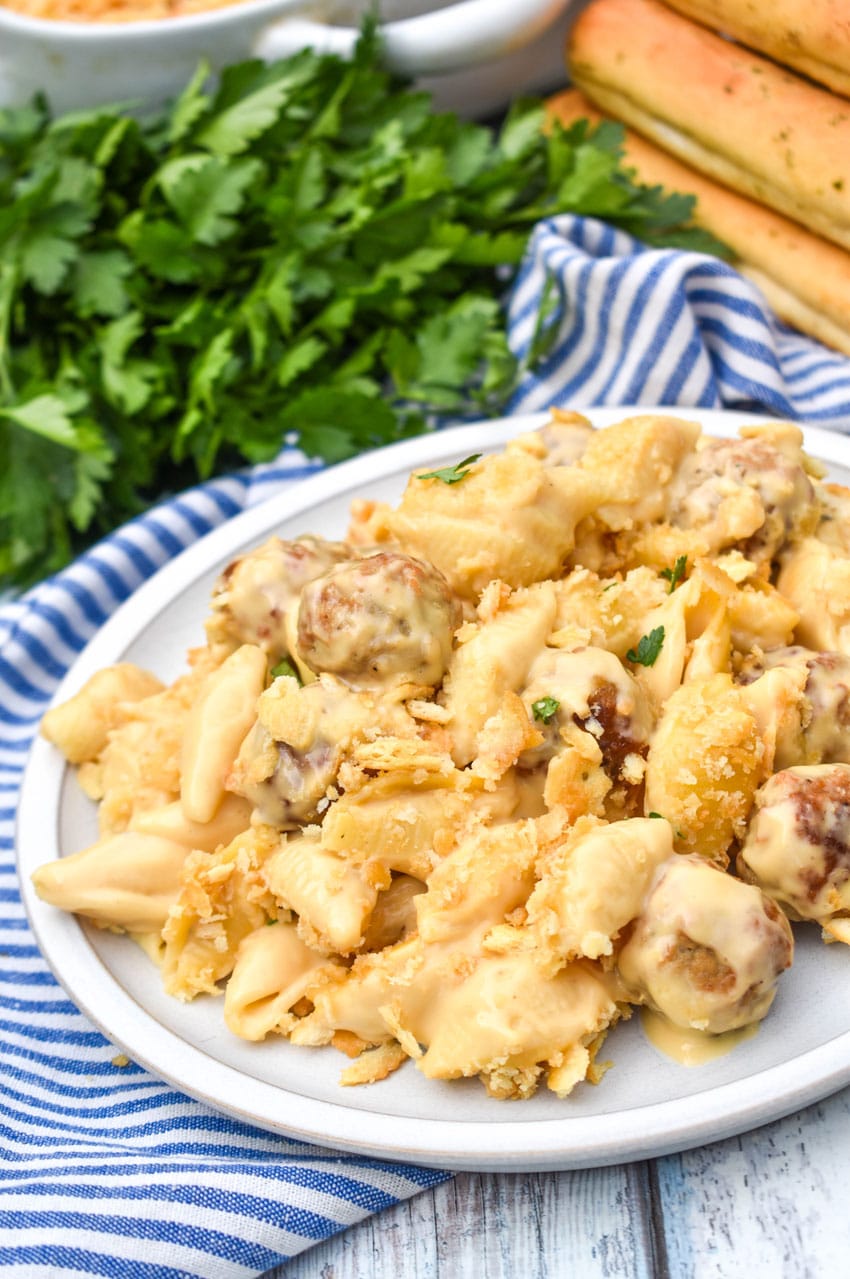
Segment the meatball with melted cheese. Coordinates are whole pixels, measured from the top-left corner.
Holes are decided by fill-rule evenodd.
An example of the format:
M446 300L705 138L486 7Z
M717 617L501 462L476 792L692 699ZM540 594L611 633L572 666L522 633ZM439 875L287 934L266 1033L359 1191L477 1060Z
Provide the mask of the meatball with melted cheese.
M750 560L769 561L790 537L811 531L820 517L813 486L800 461L762 437L738 439L712 439L684 459L671 492L671 522L681 528L700 531L708 541L710 552L736 545Z
M621 977L637 1002L644 1002L678 1026L717 1034L763 1020L774 998L778 976L792 964L793 940L788 921L772 900L753 885L743 883L696 856L675 855L659 867L632 933L616 960Z
M442 681L452 649L453 634L461 619L461 608L442 574L431 565L401 553L385 551L338 565L304 587L298 612L297 631L298 655L312 671L332 673L353 688L375 689L401 685L434 688Z
M243 741L228 781L229 789L249 800L262 823L281 829L315 821L327 803L327 791L334 783L347 748L380 720L372 698L353 691L333 676L324 675L301 689L294 678L280 677L258 698L256 722Z
M776 715L777 709L784 701L788 710L779 723L774 765L777 770L800 764L850 763L850 657L834 652L817 652L797 644L756 654L744 661L735 681L745 687L757 712Z
M339 751L329 742L320 740L302 752L285 743L276 741L258 721L246 737L230 783L233 789L252 804L261 822L281 830L294 828L301 824L315 821L319 815L319 806L336 776L339 765Z
M543 743L524 752L520 759L521 766L532 768L549 761L562 747L562 728L573 723L591 735L599 746L604 770L612 782L640 781L643 775L642 760L646 753L653 720L645 695L637 682L625 669L616 655L598 647L589 646L571 651L545 649L533 663L528 684L520 696L530 717L543 736Z
M756 795L756 809L738 856L736 868L741 876L756 883L794 917L822 922L850 910L850 766L843 764L824 764L789 768L774 774Z
M275 537L231 563L221 574L213 590L211 615L206 626L209 642L258 645L268 652L273 661L288 654L290 647L285 616L306 584L328 571L333 565L351 558L352 548L338 542L330 542L309 534L290 541Z

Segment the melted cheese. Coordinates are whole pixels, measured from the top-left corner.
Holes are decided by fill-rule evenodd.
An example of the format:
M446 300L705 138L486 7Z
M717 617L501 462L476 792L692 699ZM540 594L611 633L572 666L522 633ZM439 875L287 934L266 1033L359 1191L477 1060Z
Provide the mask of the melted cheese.
M646 1039L663 1054L680 1065L688 1067L698 1067L709 1063L733 1051L741 1044L754 1037L758 1030L759 1023L751 1023L735 1030L713 1035L690 1027L678 1026L647 1006L641 1009L641 1026Z

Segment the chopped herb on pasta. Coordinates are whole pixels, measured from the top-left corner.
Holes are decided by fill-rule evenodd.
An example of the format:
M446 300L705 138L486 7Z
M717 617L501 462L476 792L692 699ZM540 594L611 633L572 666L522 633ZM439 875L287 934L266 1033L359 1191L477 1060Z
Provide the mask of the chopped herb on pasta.
M641 637L636 649L629 649L626 654L627 660L648 667L654 665L661 651L664 642L665 634L665 627L660 625L647 634Z

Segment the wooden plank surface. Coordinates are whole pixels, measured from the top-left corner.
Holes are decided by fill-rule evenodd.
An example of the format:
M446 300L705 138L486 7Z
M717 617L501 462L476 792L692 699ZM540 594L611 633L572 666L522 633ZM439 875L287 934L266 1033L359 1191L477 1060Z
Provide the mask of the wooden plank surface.
M364 1222L289 1263L275 1273L288 1279L441 1279L467 1275L487 1279L550 1279L558 1272L588 1279L652 1279L644 1230L647 1216L643 1202L645 1164L625 1167L556 1174L459 1174L451 1181ZM564 1270L553 1271L553 1257Z
M841 1279L850 1273L850 1089L846 1090L793 1116L747 1134L659 1160L569 1173L509 1174L460 1173L453 1180L363 1222L270 1273L269 1279L514 1279L762 1279Z
M740 1273L754 1279L838 1279L850 1273L850 1215L846 1209L850 1179L850 1089L800 1113L746 1135L658 1161L658 1189L670 1275L720 1279Z

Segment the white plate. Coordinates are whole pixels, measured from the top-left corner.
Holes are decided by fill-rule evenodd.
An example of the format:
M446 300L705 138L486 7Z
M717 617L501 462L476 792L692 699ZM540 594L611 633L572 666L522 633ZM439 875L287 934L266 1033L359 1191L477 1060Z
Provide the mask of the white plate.
M569 1169L655 1156L746 1130L819 1099L850 1080L850 954L843 945L823 946L817 928L798 928L795 967L782 978L776 1004L757 1035L728 1056L697 1068L684 1068L661 1056L643 1037L637 1017L613 1030L603 1052L615 1063L598 1088L581 1086L563 1102L544 1089L528 1102L490 1100L478 1081L436 1082L425 1080L411 1063L379 1085L343 1090L337 1080L346 1059L332 1049L301 1049L274 1037L262 1044L244 1043L224 1030L219 999L202 998L187 1006L163 995L156 970L129 940L88 927L34 897L29 875L43 861L75 851L96 838L95 813L56 751L39 738L28 762L19 809L18 858L25 902L39 945L56 976L79 1007L133 1059L181 1090L237 1118L294 1137L341 1149L447 1168L494 1170ZM134 661L169 679L180 673L186 648L201 641L212 581L227 562L274 532L290 537L309 531L335 539L345 533L350 499L360 494L396 501L411 469L444 465L476 451L486 451L546 420L546 414L479 424L409 441L342 464L231 520L164 567L116 612L82 653L56 696L65 700L99 667L122 660ZM827 462L834 479L850 484L850 445L841 437L810 429L805 440L809 452ZM711 434L730 435L748 418L741 414L681 409ZM628 415L624 409L589 410L595 425L605 425Z

